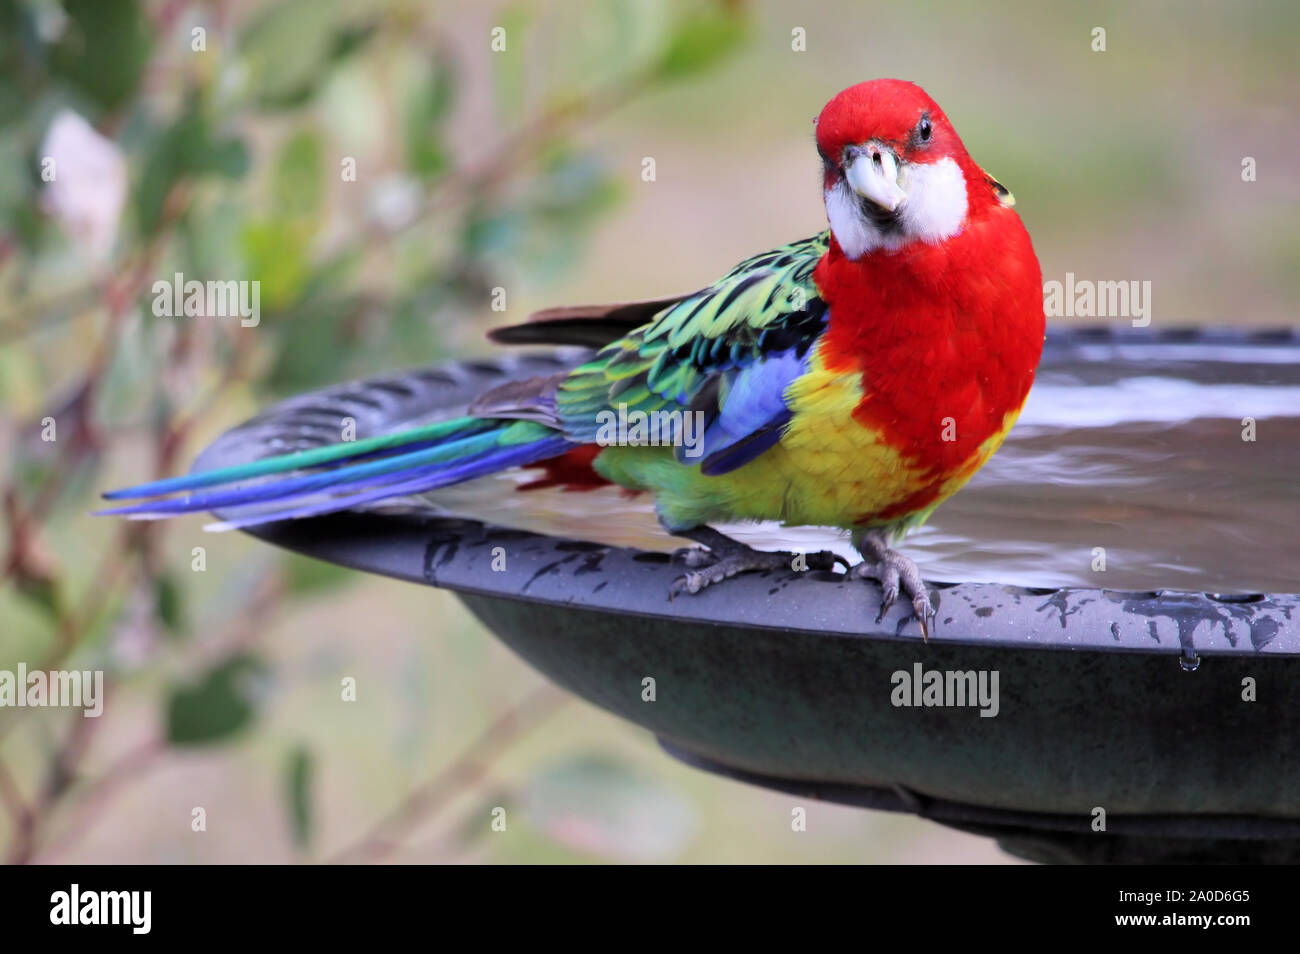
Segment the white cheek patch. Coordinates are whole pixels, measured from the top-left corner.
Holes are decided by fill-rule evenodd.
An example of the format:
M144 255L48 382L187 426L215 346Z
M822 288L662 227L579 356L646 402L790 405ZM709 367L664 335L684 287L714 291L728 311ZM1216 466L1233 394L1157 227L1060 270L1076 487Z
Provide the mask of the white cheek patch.
M907 181L901 184L909 196L898 211L905 230L912 237L930 243L942 241L959 231L966 217L968 204L965 178L960 168L952 158L945 158L935 163L908 165Z
M859 197L843 179L824 194L830 228L846 257L852 260L877 249L895 251L916 240L935 244L957 233L964 223L968 208L965 177L956 162L949 157L930 164L909 164L900 184L908 196L897 211L902 230L886 233L862 215Z
M825 202L828 219L833 233L844 254L850 259L855 260L880 245L881 236L873 224L863 218L859 205L859 197L842 178L833 188L825 192Z

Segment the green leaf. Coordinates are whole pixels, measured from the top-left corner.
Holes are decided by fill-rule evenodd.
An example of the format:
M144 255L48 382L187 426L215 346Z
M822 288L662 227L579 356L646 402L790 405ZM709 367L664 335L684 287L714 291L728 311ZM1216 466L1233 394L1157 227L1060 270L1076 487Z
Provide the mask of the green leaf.
M272 180L272 203L277 217L290 218L307 225L314 224L322 208L325 180L324 146L319 135L310 130L304 129L295 133L285 144L277 157Z
M135 199L140 228L145 235L151 234L161 218L166 199L173 186L184 178L213 174L234 178L242 177L250 166L247 148L240 139L217 139L213 134L203 103L196 97L191 97L175 123L157 136L147 155Z
M182 174L181 163L176 153L177 146L170 133L164 133L154 144L144 161L143 171L134 195L134 201L139 229L144 236L151 235L161 220L164 207L168 194Z
M423 124L436 125L442 123L447 117L454 102L456 94L456 78L452 68L452 62L449 55L436 55L430 65L427 81L421 85L413 102L413 120Z
M206 153L204 161L198 166L196 171L208 172L233 179L243 178L250 166L250 160L247 148L242 140L232 138L211 143Z
M309 275L308 253L312 232L297 222L279 218L248 223L241 233L240 242L250 280L260 281L260 305L263 313L282 310L298 301Z
M57 581L52 575L20 573L14 576L16 590L24 599L38 608L52 620L58 620L61 616L61 599Z
M291 831L294 843L300 850L309 848L314 828L314 817L312 793L315 772L314 759L310 750L305 745L298 745L288 753L285 766L284 793Z
M406 152L406 163L409 170L418 177L428 180L435 179L448 170L451 164L449 153L439 140L433 134L425 134L408 140Z
M292 306L302 297L310 276L310 253L324 201L326 171L323 142L314 131L304 129L294 134L285 144L277 156L271 181L271 216L248 222L240 234L240 244L250 278L261 282L261 305L264 312L277 312Z
M75 88L83 96L106 110L123 105L134 95L149 59L152 43L148 24L136 0L65 0L63 8L69 20L51 54L51 70Z
M405 147L407 168L421 178L432 179L444 173L451 166L450 157L441 135L442 126L455 98L455 83L448 57L439 56L430 64L427 77L421 80L407 100L405 111Z
M46 82L43 59L45 50L40 44L36 12L27 5L8 0L0 1L0 128L21 118L26 112L28 104L38 99Z
M155 594L157 615L169 633L174 636L180 636L186 628L183 606L183 592L174 575L167 573L158 576L155 580Z
M674 28L658 61L657 71L664 78L681 78L709 69L740 48L748 34L748 22L740 16L713 9L696 12L683 18Z
M373 22L346 26L336 32L332 38L327 58L334 63L339 63L364 49L378 31L378 22Z
M261 105L270 109L289 109L301 106L314 96L324 80L330 63L360 40L350 27L335 27L339 16L339 4L334 0L290 0L271 6L245 30L239 46L247 65L254 96Z
M166 713L166 738L170 744L179 747L212 745L226 742L251 726L256 716L263 695L269 670L264 662L252 654L238 654L216 665L195 682L174 688L168 698Z

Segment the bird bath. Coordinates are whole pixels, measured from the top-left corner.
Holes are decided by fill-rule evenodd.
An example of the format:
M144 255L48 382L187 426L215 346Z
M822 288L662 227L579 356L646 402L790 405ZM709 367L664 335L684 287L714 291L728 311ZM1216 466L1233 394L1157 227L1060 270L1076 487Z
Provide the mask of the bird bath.
M272 543L344 566L450 589L512 650L566 689L653 732L672 755L708 770L796 795L914 814L996 839L1010 852L1040 861L1300 861L1300 511L1295 494L1300 428L1300 336L1289 332L1061 330L1050 332L1038 380L1020 424L991 463L904 546L934 587L938 626L927 645L899 606L878 623L878 589L825 572L746 574L693 597L666 598L682 567L667 552L683 543L657 534L648 501L611 491L500 493L537 475L488 478L438 496L440 504L282 523L255 531ZM342 418L355 419L358 438L459 411L478 393L508 376L548 373L579 361L579 351L545 351L431 368L334 387L284 402L220 437L196 462L198 468L218 467L338 440ZM754 545L814 549L845 545L826 530L744 529Z

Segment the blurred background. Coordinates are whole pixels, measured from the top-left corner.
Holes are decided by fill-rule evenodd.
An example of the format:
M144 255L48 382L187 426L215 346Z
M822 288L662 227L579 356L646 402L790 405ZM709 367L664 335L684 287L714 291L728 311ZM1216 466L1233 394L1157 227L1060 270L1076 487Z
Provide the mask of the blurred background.
M486 352L482 331L551 304L658 297L705 284L751 253L825 228L811 121L831 94L862 79L891 75L920 82L945 108L977 161L1014 191L1048 278L1151 281L1153 324L1293 324L1300 281L1300 129L1295 120L1300 7L1293 3L913 3L457 2L0 0L0 453L4 583L0 591L0 668L104 669L108 704L98 720L65 710L0 709L0 859L74 862L400 861L995 862L1006 860L993 844L911 819L809 803L807 832L791 831L792 800L679 766L644 732L548 686L442 592L346 572L277 552L240 534L204 534L201 519L130 525L87 518L99 490L181 471L207 442L276 397L373 372ZM261 281L261 320L155 317L151 287L179 272L192 279ZM356 701L340 700L341 678L356 678ZM505 808L506 832L490 828L496 807Z

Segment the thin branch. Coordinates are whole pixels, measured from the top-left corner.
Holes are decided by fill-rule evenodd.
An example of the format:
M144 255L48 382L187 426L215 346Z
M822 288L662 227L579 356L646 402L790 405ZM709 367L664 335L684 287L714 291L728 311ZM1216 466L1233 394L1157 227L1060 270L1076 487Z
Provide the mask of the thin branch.
M494 761L502 756L515 741L558 709L569 697L563 692L547 682L535 689L523 700L502 714L451 763L409 794L392 812L378 823L361 839L332 858L331 863L356 863L379 860L400 847L401 839L419 823L433 816L456 797L486 777Z
M130 784L140 780L166 752L166 746L161 739L152 739L138 745L116 761L104 772L80 788L74 789L67 801L68 808L75 816L67 829L56 839L38 849L40 861L45 862L64 851L85 834L108 807L115 795ZM35 854L21 861L35 860ZM81 808L80 815L74 814Z
M4 804L12 820L14 829L14 840L10 857L19 857L30 853L34 840L36 824L35 812L24 801L16 783L6 764L0 760L0 799Z

